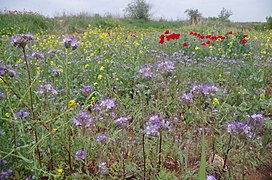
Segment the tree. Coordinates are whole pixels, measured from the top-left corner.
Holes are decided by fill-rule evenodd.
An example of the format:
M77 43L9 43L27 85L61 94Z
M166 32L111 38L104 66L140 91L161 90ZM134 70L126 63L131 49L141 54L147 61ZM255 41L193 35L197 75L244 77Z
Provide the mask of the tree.
M202 14L197 10L199 9L188 9L183 13L186 13L190 19L190 23L193 24L198 24L198 21L199 23L201 16L202 18Z
M268 29L272 29L272 16L267 16L266 18Z
M218 15L218 19L222 21L230 21L229 18L229 17L233 14L231 10L228 10L224 8L220 11L220 14Z
M152 8L150 4L149 4L144 0L134 0L128 4L125 10L125 12L129 18L130 17L136 19L141 19L148 20L150 18L151 14L150 15L151 8Z

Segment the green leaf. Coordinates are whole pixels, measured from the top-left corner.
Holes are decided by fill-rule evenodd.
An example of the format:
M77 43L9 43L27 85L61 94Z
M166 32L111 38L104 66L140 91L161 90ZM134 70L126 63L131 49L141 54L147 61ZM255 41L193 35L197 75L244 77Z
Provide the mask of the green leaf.
M202 132L202 148L201 157L200 168L198 176L198 180L206 180L206 162L205 147L205 143L204 132Z

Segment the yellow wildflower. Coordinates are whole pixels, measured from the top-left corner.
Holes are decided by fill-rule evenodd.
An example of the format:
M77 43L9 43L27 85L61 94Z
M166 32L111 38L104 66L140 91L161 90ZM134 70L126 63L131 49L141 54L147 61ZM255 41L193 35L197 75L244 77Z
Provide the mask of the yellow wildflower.
M213 105L215 105L219 104L219 102L218 98L213 98L213 103L212 101Z
M102 71L106 68L103 66L102 66L100 67L100 71Z
M63 172L63 169L61 168L56 171L60 174L64 173Z
M70 100L69 103L70 107L72 108L76 105L76 101L74 100Z
M195 48L195 50L199 50L200 49L197 45Z

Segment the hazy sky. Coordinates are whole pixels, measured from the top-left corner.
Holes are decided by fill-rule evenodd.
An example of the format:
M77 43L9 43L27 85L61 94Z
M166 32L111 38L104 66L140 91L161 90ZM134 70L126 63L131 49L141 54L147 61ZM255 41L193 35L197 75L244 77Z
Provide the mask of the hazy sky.
M234 14L229 18L233 21L250 22L262 21L261 22L266 21L266 16L272 16L272 0L148 0L146 1L152 5L152 16L157 19L161 17L170 20L183 19L187 18L184 12L186 9L193 8L198 9L204 17L212 16L217 17L223 7L231 10ZM109 14L123 16L123 10L131 0L0 0L0 9L3 10L24 10L22 9L35 11L47 16L54 16L60 14L65 11L67 13L77 14L80 12L87 12L91 14L97 13L101 15Z

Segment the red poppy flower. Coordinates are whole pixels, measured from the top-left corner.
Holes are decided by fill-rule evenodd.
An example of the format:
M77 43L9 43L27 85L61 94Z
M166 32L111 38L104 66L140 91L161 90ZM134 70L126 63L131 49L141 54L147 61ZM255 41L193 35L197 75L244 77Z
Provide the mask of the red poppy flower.
M203 43L200 45L205 46L206 46L206 43Z
M189 45L187 44L189 43L185 42L181 45L185 47Z
M193 35L195 33L191 31L190 34L191 35Z
M212 40L217 40L219 38L217 36L213 36L209 39Z
M169 34L170 32L170 30L167 30L163 33L165 34Z
M207 35L206 37L207 39L211 38L211 35Z
M246 38L247 36L247 34L245 34L244 33L243 38Z
M209 39L206 43L206 44L210 44L210 43Z
M164 39L160 39L159 43L162 44L164 43Z
M244 44L248 41L246 39L242 39L242 44Z
M228 34L232 34L232 31L231 31L229 32L228 33Z

